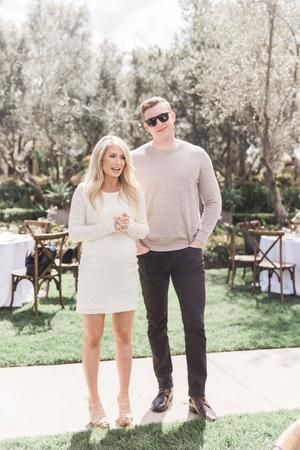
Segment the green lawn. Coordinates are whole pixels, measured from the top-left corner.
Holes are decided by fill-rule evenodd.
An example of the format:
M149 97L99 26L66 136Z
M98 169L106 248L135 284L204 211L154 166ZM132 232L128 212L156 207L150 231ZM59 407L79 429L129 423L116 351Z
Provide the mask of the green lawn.
M139 450L243 450L270 450L272 445L283 431L295 420L299 417L300 410L296 411L280 411L250 415L221 417L216 423L207 423L198 419L183 423L170 425L154 424L143 426L139 426L126 430L111 430L107 431L95 430L78 433L71 433L53 436L32 438L24 438L0 442L0 449L5 450Z
M206 325L208 352L227 351L246 349L271 348L300 346L299 324L300 320L300 297L285 296L285 304L280 304L279 296L260 293L252 297L250 287L238 276L236 288L230 292L225 283L226 269L214 269L206 271L207 283ZM54 364L81 361L81 320L75 311L74 288L74 281L71 275L65 275L63 281L66 307L63 311L59 305L54 285L51 289L49 301L42 300L40 306L40 315L36 320L29 305L12 311L0 309L0 366L32 365L39 364ZM178 301L172 288L170 294L169 321L169 331L172 354L184 354L184 341ZM133 336L135 357L150 356L150 351L147 336L147 328L144 305L141 299L136 315ZM110 316L107 316L102 355L102 359L113 359L114 351L110 323Z

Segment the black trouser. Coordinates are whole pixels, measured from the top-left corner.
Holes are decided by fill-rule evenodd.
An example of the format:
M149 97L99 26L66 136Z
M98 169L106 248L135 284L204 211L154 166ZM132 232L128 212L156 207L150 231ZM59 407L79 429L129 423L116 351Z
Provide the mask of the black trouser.
M148 335L153 357L153 366L160 388L173 387L172 374L172 364L167 331L168 309L168 292L170 276L179 300L185 336L185 344L188 375L189 395L203 397L205 393L205 386L207 375L206 348L206 341L204 323L205 293L205 276L201 249L188 247L181 250L161 252L151 251L138 257L140 278L144 300L147 312L148 326Z

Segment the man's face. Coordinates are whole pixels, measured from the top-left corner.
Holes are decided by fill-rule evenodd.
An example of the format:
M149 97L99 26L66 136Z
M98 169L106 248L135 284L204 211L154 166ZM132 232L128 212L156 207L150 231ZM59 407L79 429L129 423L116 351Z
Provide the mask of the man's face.
M176 115L175 112L170 110L168 104L162 102L148 109L144 113L144 126L145 130L149 132L154 139L164 138L168 136L173 136L174 132L174 124Z

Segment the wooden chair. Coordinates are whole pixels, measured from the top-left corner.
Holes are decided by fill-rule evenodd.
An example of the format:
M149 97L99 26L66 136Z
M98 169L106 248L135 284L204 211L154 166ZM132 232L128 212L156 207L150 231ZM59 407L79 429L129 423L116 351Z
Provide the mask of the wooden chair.
M271 279L273 274L276 275L280 285L280 299L282 303L284 301L283 288L283 275L284 271L288 271L290 275L293 286L294 295L296 295L295 278L295 263L283 263L282 240L284 235L284 231L266 230L256 230L250 229L249 233L252 238L254 249L254 254L255 260L253 276L253 294L257 285L260 288L260 283L259 279L260 273L264 270L268 270L268 292L270 292L271 286ZM261 249L260 242L260 238L263 236L275 237L270 241L270 245L264 250ZM278 246L278 257L275 261L271 259L269 253L276 246Z
M63 309L64 305L62 295L62 277L61 264L62 252L65 240L68 236L68 231L56 233L36 234L33 235L34 245L34 269L32 275L28 275L25 267L22 269L16 270L12 272L12 290L10 307L13 307L14 298L14 294L20 281L27 280L33 284L34 292L34 312L37 317L38 313L38 293L43 283L47 283L46 298L48 298L48 289L50 281L54 281L59 294L60 303ZM41 250L47 253L49 260L49 265L41 271L38 264L38 257ZM47 250L46 245L50 243L55 245L58 257L54 256Z
M236 269L240 267L244 269L243 278L245 275L245 271L247 267L254 269L254 254L250 255L237 253L236 246L236 230L234 226L229 224L225 226L227 233L227 240L228 262L228 271L226 283L229 283L232 289L234 285L234 280Z
M244 244L245 254L250 255L254 255L253 238L250 236L249 231L251 229L264 229L262 228L260 220L256 219L258 220L249 220L237 223L236 228L240 229L244 239ZM256 238L259 240L259 237Z
M78 283L78 278L79 266L81 251L81 243L78 243L74 248L74 255L71 262L66 262L62 261L61 264L61 272L63 273L70 272L73 274L75 281L75 289L77 293Z
M33 236L33 237L37 234L42 234L49 233L53 224L52 222L45 220L24 220L23 223L26 232L27 232Z

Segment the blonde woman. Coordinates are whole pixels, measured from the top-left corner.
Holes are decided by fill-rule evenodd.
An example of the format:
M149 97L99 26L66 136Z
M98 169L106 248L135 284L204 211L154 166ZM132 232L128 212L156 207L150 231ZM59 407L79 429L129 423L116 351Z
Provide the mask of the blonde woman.
M118 397L119 413L117 424L123 427L131 425L133 419L130 406L129 393L129 386L132 362L132 348L131 339L133 319L138 300L138 274L136 252L136 240L145 237L148 231L143 194L138 187L135 177L129 150L125 142L117 136L105 136L96 145L92 153L86 178L76 189L72 199L69 223L70 238L75 242L82 242L82 253L80 263L76 311L81 315L83 326L83 366L87 384L90 421L93 426L108 429L110 425L101 402L98 390L98 375L101 340L103 333L105 314L112 313L112 324L116 350L116 358L119 380L119 393Z

